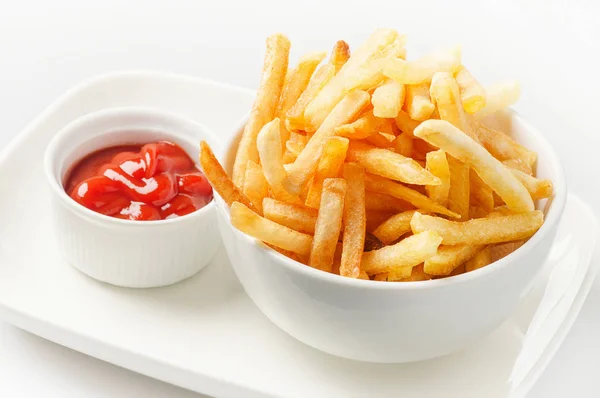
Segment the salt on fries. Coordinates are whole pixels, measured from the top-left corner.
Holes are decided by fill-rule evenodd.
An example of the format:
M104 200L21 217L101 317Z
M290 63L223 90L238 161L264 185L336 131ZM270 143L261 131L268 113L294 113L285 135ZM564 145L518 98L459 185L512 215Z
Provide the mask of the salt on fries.
M205 142L201 142L200 163L216 192L230 207L231 225L289 258L319 270L351 278L391 282L416 282L453 276L483 268L520 247L543 225L544 214L534 208L534 201L553 196L552 181L535 177L537 154L516 142L509 135L485 125L486 117L516 102L520 92L518 83L501 83L485 89L462 63L459 46L413 60L406 60L405 37L390 29L379 29L351 55L350 46L340 39L325 62L326 52L312 52L301 57L296 66L288 69L290 42L284 35L269 36L260 87L239 144L230 178Z

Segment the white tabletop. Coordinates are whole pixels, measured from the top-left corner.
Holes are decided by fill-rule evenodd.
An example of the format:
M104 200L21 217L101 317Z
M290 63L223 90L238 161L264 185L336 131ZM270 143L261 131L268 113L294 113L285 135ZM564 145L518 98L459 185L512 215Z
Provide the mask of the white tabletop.
M291 2L262 0L206 2L199 0L82 1L78 0L0 1L0 149L32 119L68 87L96 74L121 69L151 69L195 75L256 88L265 35L277 31L287 32L300 49L317 48L338 38L361 39L375 27L384 26L403 28L395 22L405 9L428 23L428 12L415 12L411 1L371 1L367 9L363 1L301 1ZM524 96L517 108L549 137L562 159L572 190L592 204L598 216L600 212L597 200L600 159L594 152L600 145L600 133L596 123L600 69L598 56L600 35L599 10L592 0L552 0L465 2L453 1L454 9L448 16L456 19L456 28L439 38L444 44L455 39L464 44L465 58L480 69L484 79L519 77L524 84ZM33 336L0 321L0 397L200 397L195 394L110 365ZM599 370L600 346L600 281L596 281L590 296L566 341L530 395L534 397L596 397L600 388ZM477 59L485 50L484 57L497 59L496 69ZM300 3L311 5L311 12L299 7ZM10 194L9 187L2 187L2 194ZM421 1L421 6L426 11L428 5ZM437 32L433 24L429 31Z

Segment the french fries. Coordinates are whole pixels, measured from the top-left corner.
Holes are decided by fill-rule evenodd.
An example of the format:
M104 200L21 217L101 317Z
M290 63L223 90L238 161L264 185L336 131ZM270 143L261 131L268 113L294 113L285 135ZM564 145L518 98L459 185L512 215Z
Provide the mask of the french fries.
M265 197L261 206L265 218L297 231L309 234L314 234L317 217L318 212L314 209L279 201L268 197Z
M365 185L365 170L360 166L353 163L345 163L343 170L343 176L347 185L343 214L343 246L340 270L340 275L355 278L359 277L361 272L360 266L364 248L366 229Z
M266 250L273 250L305 266L348 278L403 283L451 277L482 268L518 249L543 225L545 215L534 207L534 201L552 197L554 188L551 181L536 177L537 154L502 132L486 126L487 116L504 109L518 98L520 90L516 83L493 86L485 90L462 63L459 46L415 60L406 60L405 37L390 29L379 29L351 55L347 42L337 41L327 62L320 66L326 52L310 52L288 68L289 42L282 34L269 37L260 87L235 155L231 179L204 141L200 146L200 163L215 191L230 207L231 224L238 230L263 242Z
M436 254L438 247L441 243L442 239L438 234L432 231L427 231L409 237L391 246L387 246L381 249L364 253L362 260L362 268L367 274L372 275L387 272L405 272L404 277L410 276L413 267L425 261Z
M376 88L372 96L371 100L373 107L373 113L376 117L385 118L395 118L402 107L405 97L405 86L393 80L387 79L383 84Z
M234 202L231 206L230 212L232 225L239 230L255 238L284 250L290 251L302 255L308 255L311 251L311 247L313 240L312 236L298 232L269 220L260 216L240 202Z
M413 85L430 82L435 72L454 72L461 66L461 48L457 46L450 49L434 53L414 61L405 61L398 58L389 60L387 64L384 68L384 75L402 84L408 84Z
M331 137L327 141L323 150L323 154L319 162L307 195L306 202L306 206L313 208L318 209L320 205L323 182L327 178L339 177L346 156L349 142L348 139L340 137Z
M519 212L528 212L534 210L534 205L529 193L525 188L510 171L510 170L481 146L464 133L449 123L441 120L429 120L422 123L414 132L416 136L444 150L451 155L464 162L474 169L484 182L497 193L512 210Z
M317 218L314 237L311 248L309 262L309 266L328 272L332 272L333 261L336 248L342 226L342 221L346 191L346 181L338 178L324 180L320 207Z
M530 212L511 215L474 219L463 222L456 222L421 214L416 211L411 221L412 232L416 234L426 231L434 231L442 237L444 245L471 245L478 244L482 245L520 240L529 238L540 228L543 222L543 213L537 209Z
M486 103L486 93L484 89L481 85L462 64L455 73L455 78L459 88L463 106L465 111L470 114L473 114L485 107Z
M415 162L413 159L405 157L397 153L365 144L360 142L352 141L349 146L347 155L348 161L355 162L364 167L368 172L386 177L390 179L416 185L440 185L441 181L435 176Z
M267 49L264 60L263 73L255 101L247 123L242 134L234 164L232 178L237 188L242 188L244 184L245 172L248 160L258 163L259 159L256 143L257 136L264 124L272 120L276 112L287 71L290 42L285 36L279 34L267 37Z
M309 141L294 163L292 163L290 168L287 173L288 178L284 185L288 192L295 195L299 194L305 184L307 183L315 169L323 151L323 147L327 140L335 134L335 128L352 120L369 103L370 95L364 91L358 90L347 94L335 107Z

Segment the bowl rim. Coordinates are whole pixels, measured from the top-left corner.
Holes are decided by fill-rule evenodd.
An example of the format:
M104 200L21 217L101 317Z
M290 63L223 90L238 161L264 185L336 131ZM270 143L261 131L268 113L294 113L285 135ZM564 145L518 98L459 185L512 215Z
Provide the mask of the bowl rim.
M219 194L214 190L215 203L219 213L226 219L226 225L233 230L233 233L264 250L269 256L290 270L325 283L332 283L340 286L379 290L411 290L436 289L469 282L476 279L488 277L522 258L542 241L558 224L563 214L568 192L564 170L555 151L540 131L528 122L517 112L509 107L509 114L515 120L532 136L543 150L537 152L545 152L545 158L555 171L556 175L552 181L554 186L554 194L543 224L540 228L527 242L510 254L492 263L488 266L454 276L423 281L412 281L408 283L373 283L376 281L344 277L319 270L293 260L270 248L257 239L238 230L230 223L229 209ZM221 151L217 155L221 162L226 159L231 147L235 142L243 129L249 117L248 112L237 125L234 131L223 144Z
M67 139L82 129L98 120L108 120L125 116L133 116L143 120L147 118L157 118L175 124L183 125L189 128L199 131L203 139L208 139L214 142L218 139L209 128L189 118L176 113L151 107L137 106L126 106L122 107L112 107L88 113L73 120L62 127L49 142L44 153L44 170L46 178L55 196L70 210L92 222L131 228L140 228L173 224L190 221L202 217L206 217L211 211L215 211L215 192L213 189L213 198L203 207L193 212L180 217L170 219L141 221L115 218L91 210L74 201L66 192L59 181L60 177L55 172L55 164L57 160L57 152ZM192 143L191 139L175 131L164 131L180 140ZM198 159L193 162L199 167ZM102 149L101 146L94 150Z

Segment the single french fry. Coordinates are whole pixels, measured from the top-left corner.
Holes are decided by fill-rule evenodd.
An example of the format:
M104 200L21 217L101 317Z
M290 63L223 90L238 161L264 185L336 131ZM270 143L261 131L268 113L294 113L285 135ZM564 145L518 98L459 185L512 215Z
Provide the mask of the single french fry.
M493 191L488 185L484 183L476 172L472 169L469 170L470 194L471 202L477 203L484 209L489 212L493 209L494 205L494 200Z
M375 117L372 110L367 112L356 120L350 123L340 126L335 129L335 135L357 140L368 138L370 136L379 132L391 132L393 131L389 120Z
M424 272L430 275L443 276L451 274L454 269L477 254L484 246L482 245L458 245L454 246L440 246L436 254L424 262Z
M386 273L387 275L387 281L390 282L400 282L410 278L412 275L413 268L417 267L416 266L414 267L407 267L401 268L397 270L393 270Z
M383 80L382 67L389 59L396 58L402 50L404 42L399 39L396 31L379 29L356 52L340 70L307 106L304 114L307 126L307 131L316 131L332 111L338 102L349 92L355 89L362 90L368 90L374 87Z
M469 166L451 156L447 156L450 174L450 186L448 194L448 209L461 215L461 220L467 220L468 218L470 205L470 178Z
M339 71L344 65L350 57L350 49L348 44L345 41L341 40L337 41L334 47L329 60L329 64L333 65L335 68L335 73L339 72Z
M258 163L259 157L256 145L257 136L264 125L275 117L276 112L287 71L290 42L286 37L280 34L276 34L267 38L267 47L265 56L261 81L252 110L241 137L233 167L233 174L232 178L236 186L240 188L244 187L245 169L249 160Z
M450 49L433 53L414 61L405 61L401 59L391 59L384 68L384 75L395 80L400 83L413 85L424 83L431 81L433 74L437 72L454 72L461 66L461 48L457 46Z
M530 166L521 159L516 158L514 159L503 160L502 163L509 168L517 170L531 176L533 175L533 171Z
M377 227L383 222L391 217L394 213L389 211L381 210L372 210L366 209L366 229L368 233L372 234ZM376 237L374 238L379 240Z
M312 236L293 230L262 217L240 202L234 202L231 206L230 216L232 225L242 232L266 243L301 255L309 255L313 239Z
M425 140L431 144L443 149L449 154L471 166L486 184L496 192L512 210L523 212L533 211L534 207L533 201L527 190L510 171L507 167L491 155L488 151L450 123L440 120L429 120L422 123L414 132L416 136Z
M340 275L355 278L359 278L361 271L360 266L365 243L366 227L365 188L365 172L363 168L357 164L353 163L345 163L343 170L343 176L346 181L347 186L347 190L345 198L343 214L343 248L341 260Z
M261 166L251 161L248 161L244 182L243 193L250 201L261 215L263 214L262 203L264 198L268 196L269 190L268 184L264 176Z
M511 168L510 170L515 177L520 181L527 190L531 196L532 200L537 200L550 197L553 193L553 184L551 180L545 179L538 179L519 170L513 169Z
M492 114L500 110L504 109L513 104L516 103L520 96L521 91L519 81L510 81L504 82L497 83L485 89L486 97L486 105L474 114L479 118Z
M364 91L357 90L349 93L339 102L321 125L314 135L310 139L306 146L288 171L288 180L284 187L292 194L299 194L314 172L317 166L327 140L335 134L335 128L348 122L355 118L369 102L369 94Z
M440 72L433 75L430 88L431 98L436 104L440 119L450 123L462 131L479 144L479 139L472 130L471 125L468 121L466 116L461 98L458 84L451 74L446 72Z
M490 253L492 261L493 262L497 261L506 256L510 254L520 247L525 243L525 239L512 242L508 242L490 246Z
M404 133L410 135L408 136L413 136L413 132L415 128L419 125L419 121L412 120L408 114L401 109L395 119L395 123L398 129Z
M426 156L426 167L429 172L440 180L441 184L437 185L430 185L426 186L426 191L429 198L443 206L448 207L448 201L451 184L451 173L447 157L443 150L438 150L436 151L428 152Z
M328 272L332 271L333 260L335 252L342 226L343 211L346 192L346 181L340 178L333 178L324 180L321 202L321 206L318 213L315 229L315 233L310 252L309 265L314 268Z
M397 272L409 268L412 272L412 267L424 262L431 257L436 254L438 247L441 243L442 239L437 233L430 231L425 231L402 240L394 245L384 247L378 250L374 250L363 254L362 263L362 268L366 273L370 275L393 271ZM411 276L409 272L405 277Z
M265 125L258 134L256 143L264 175L271 189L272 194L276 199L294 203L301 204L300 199L290 194L285 190L284 185L287 181L287 174L282 161L280 126L280 120L276 118Z
M275 200L271 198L265 197L263 201L262 206L265 218L297 231L309 234L314 234L317 217L318 212L314 209Z
M320 204L323 182L326 178L332 178L340 176L342 166L346 157L349 142L347 138L337 137L330 137L325 144L322 155L320 159L311 184L310 185L305 203L310 208L318 209Z
M473 114L482 109L486 104L486 93L484 89L481 85L462 64L455 73L455 78L459 88L463 106L466 112L470 114Z
M371 101L373 108L373 114L378 117L383 118L395 118L403 105L405 97L405 86L391 79L387 79L383 84L376 88L372 96Z
M383 211L388 212L402 212L414 209L414 206L404 200L384 194L376 192L367 191L366 196L366 201L365 205L367 210Z
M419 121L427 120L431 115L435 108L434 104L431 101L429 91L429 83L422 83L424 84L408 85L406 87L406 93L404 109L411 119Z
M310 79L306 88L299 97L295 103L285 114L285 126L290 131L306 134L304 131L305 127L304 112L306 107L316 96L335 74L335 66L326 64L319 67Z
M470 259L464 263L466 272L470 272L477 269L482 268L492 263L492 259L490 247L486 246L476 254Z
M501 161L512 159L519 159L529 166L530 169L534 169L537 159L537 154L520 145L506 134L502 132L489 127L483 124L473 120L472 123L474 130L483 146L497 159Z
M395 138L393 142L393 146L396 153L406 157L412 157L413 147L413 137L406 133L402 133Z
M416 210L405 211L394 215L379 225L373 232L373 233L379 240L388 245L393 243L403 235L411 231L410 221Z
M411 184L420 185L439 185L441 181L413 160L391 151L375 147L361 142L354 141L350 142L347 155L348 161L355 162L364 167L368 172L395 180Z
M416 234L425 231L435 231L442 237L444 245L481 245L506 242L525 239L530 237L539 229L543 222L543 213L538 210L511 215L474 219L463 222L455 222L436 217L415 213L411 221L411 230Z
M200 145L200 162L203 172L214 189L230 207L233 202L240 202L255 212L256 208L251 202L240 190L233 182L216 158L209 145L203 140Z
M412 271L410 276L399 280L402 282L413 282L431 280L432 276L425 273L423 264L420 264L412 268ZM390 280L388 275L388 281Z
M441 214L454 218L460 218L460 215L451 211L435 202L426 196L412 189L383 177L368 173L366 176L366 189L368 190L385 194L404 200L418 208L429 212Z

